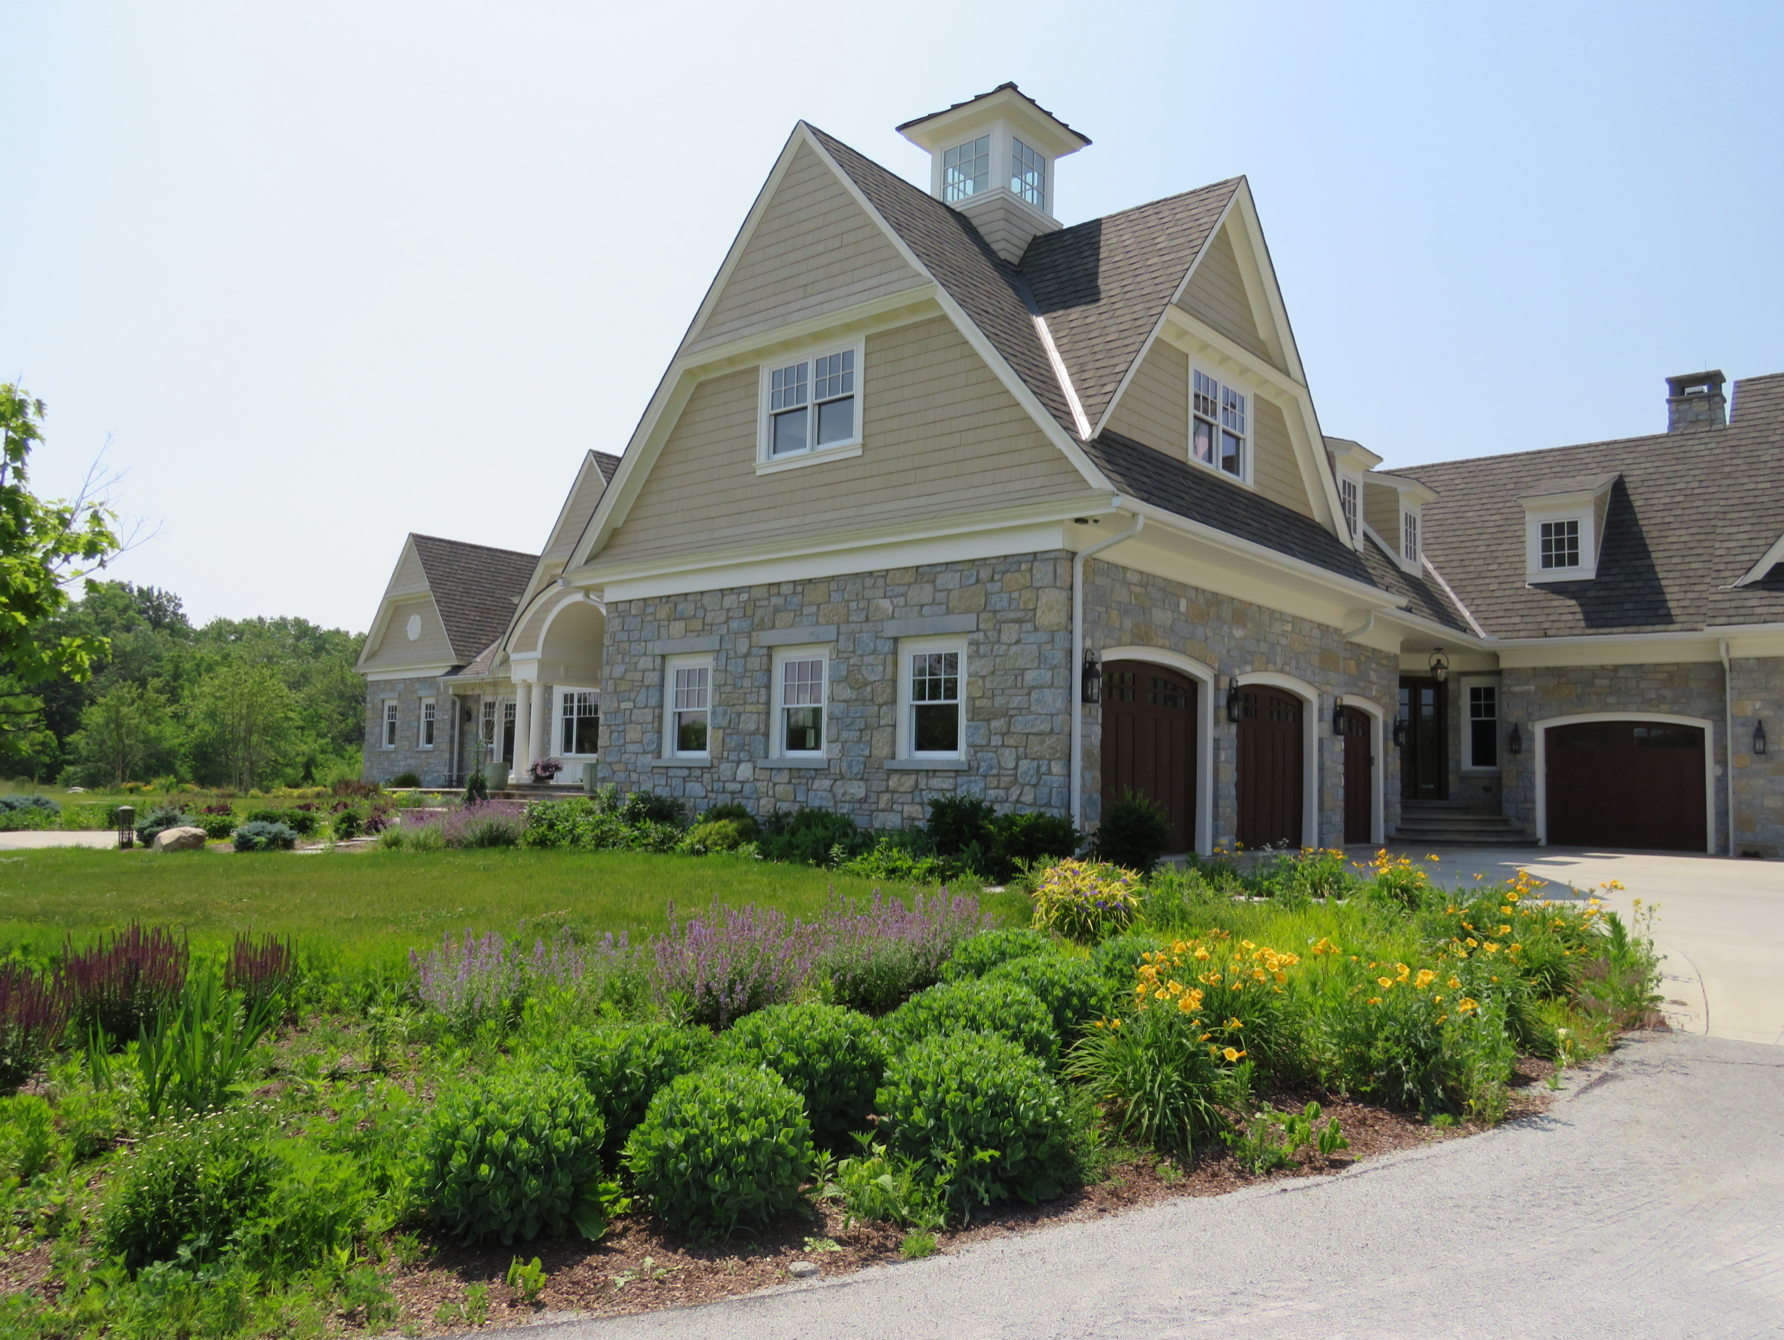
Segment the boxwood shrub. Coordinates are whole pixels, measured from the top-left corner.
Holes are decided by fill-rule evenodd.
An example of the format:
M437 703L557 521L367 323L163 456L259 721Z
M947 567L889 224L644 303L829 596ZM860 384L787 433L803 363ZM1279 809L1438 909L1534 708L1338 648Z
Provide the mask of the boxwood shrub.
M198 826L196 817L175 807L161 806L153 809L139 819L136 829L137 840L144 846L151 845L156 837L165 830L183 826Z
M989 982L1009 982L1031 991L1048 1009L1062 1046L1069 1047L1083 1027L1105 1012L1112 994L1108 982L1088 959L1052 953L1025 957L1005 962L992 970L982 980Z
M760 1227L798 1203L801 1185L813 1175L819 1162L801 1097L778 1076L764 1069L721 1064L678 1078L659 1091L626 1147L625 1162L637 1187L665 1225L707 1240L727 1235L739 1226Z
M1051 1063L1058 1053L1058 1039L1049 1009L1032 991L1011 981L971 980L934 986L916 995L884 1019L881 1024L890 1056L925 1038L945 1034L968 1032L989 1032L1007 1037L1042 1062Z
M638 1023L572 1030L562 1045L563 1064L581 1079L601 1111L606 1133L602 1151L610 1166L616 1162L628 1137L644 1116L654 1095L672 1080L705 1064L713 1050L713 1037L703 1029L660 1024Z
M884 1070L883 1045L872 1019L842 1006L812 1003L772 1006L741 1018L723 1037L720 1050L725 1061L748 1066L766 1065L802 1096L815 1139L820 1145L834 1149L847 1144L852 1133L862 1130Z
M290 850L294 848L298 834L285 824L253 820L240 825L233 831L233 847L237 853L276 850Z
M880 1129L893 1151L918 1161L929 1178L941 1183L952 1210L966 1218L974 1207L1015 1196L1031 1203L1061 1194L1076 1171L1069 1116L1062 1092L1039 1061L1006 1038L984 1033L954 1033L920 1040L889 1063L884 1082L874 1101Z
M559 1235L574 1225L593 1238L605 1225L590 1222L591 1212L597 1216L604 1125L593 1097L575 1076L543 1066L520 1063L504 1067L492 1075L466 1078L445 1088L416 1129L413 1182L427 1215L467 1243L498 1235L504 1245L545 1232Z
M1043 932L1029 928L1002 928L979 932L961 944L943 967L942 979L949 982L981 977L1002 963L1030 955L1051 952L1055 947L1054 941Z
M1145 932L1128 932L1105 939L1092 950L1090 961L1114 989L1123 993L1131 992L1135 984L1135 972L1144 954L1158 952L1164 948L1164 943L1158 936Z

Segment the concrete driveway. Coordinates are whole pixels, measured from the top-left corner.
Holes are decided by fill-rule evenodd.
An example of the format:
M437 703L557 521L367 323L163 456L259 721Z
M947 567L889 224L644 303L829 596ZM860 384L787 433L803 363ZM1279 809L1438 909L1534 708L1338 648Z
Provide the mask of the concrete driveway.
M1657 946L1664 954L1666 1014L1676 1028L1717 1037L1774 1044L1784 1043L1784 863L1673 854L1602 853L1553 848L1438 850L1439 862L1426 865L1446 886L1468 886L1477 872L1494 881L1512 875L1520 866L1541 879L1584 892L1598 892L1618 912L1630 914L1634 898L1661 905L1654 932ZM1617 893L1597 887L1613 880L1625 886ZM1544 892L1554 897L1566 890L1557 887Z
M1271 1184L1224 1197L1176 1201L1121 1216L976 1244L952 1255L779 1289L711 1306L510 1333L575 1340L760 1340L1099 1337L1309 1340L1549 1337L1686 1337L1778 1335L1784 1326L1784 1049L1685 1034L1647 1034L1620 1048L1605 1069L1575 1081L1545 1115L1474 1137L1368 1161L1337 1177Z
M118 832L103 830L44 830L0 833L0 850L32 850L59 847L117 848Z

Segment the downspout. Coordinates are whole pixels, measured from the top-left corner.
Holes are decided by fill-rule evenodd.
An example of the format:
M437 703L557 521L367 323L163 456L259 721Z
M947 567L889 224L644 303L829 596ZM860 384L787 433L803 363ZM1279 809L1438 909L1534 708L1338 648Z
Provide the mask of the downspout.
M1078 552L1074 557L1072 571L1072 685L1070 759L1070 812L1074 827L1082 828L1082 762L1083 752L1082 691L1081 680L1083 660L1083 583L1086 559L1136 535L1143 529L1145 517L1136 515L1131 528Z
M1367 610L1367 617L1363 623L1355 629L1345 631L1342 636L1342 641L1347 643L1366 635L1372 630L1375 620L1377 611L1372 607Z
M1737 857L1734 774L1734 723L1730 647L1726 638L1719 641L1719 655L1724 672L1725 702L1725 778L1727 817L1727 855Z

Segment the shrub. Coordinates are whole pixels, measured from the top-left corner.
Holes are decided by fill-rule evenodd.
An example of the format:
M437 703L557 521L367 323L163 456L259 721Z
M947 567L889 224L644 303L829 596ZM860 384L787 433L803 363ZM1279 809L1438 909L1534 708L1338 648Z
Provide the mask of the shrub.
M998 868L994 873L995 877L1007 881L1019 871L1041 861L1071 857L1077 853L1084 840L1069 817L1033 812L1018 812L996 816L991 822L991 832Z
M150 810L147 815L139 819L136 829L137 840L145 846L150 845L161 832L175 827L196 826L196 817L179 809L165 806Z
M0 1094L12 1093L41 1067L62 1031L66 1016L65 999L54 980L17 961L0 964Z
M706 913L678 923L673 904L669 906L669 930L654 941L653 987L660 1003L691 1021L718 1027L751 1011L788 1000L809 979L818 944L813 928L785 917L778 909L730 908L716 903Z
M953 882L972 871L958 859L936 855L922 830L900 830L874 835L873 846L839 866L843 872L869 879L908 885L926 884L935 885Z
M525 830L525 806L511 802L488 801L478 804L468 804L428 821L438 829L441 846L457 849L479 849L519 846Z
M222 840L231 837L237 826L237 822L229 806L209 807L194 819L195 824L203 829L208 840ZM222 812L213 812L219 808Z
M494 930L479 939L468 927L460 941L447 933L439 946L424 955L411 949L410 962L416 973L416 993L422 1002L444 1016L451 1025L466 1032L486 1023L508 1024L518 1020L529 993L543 983L564 989L581 980L586 970L586 958L564 930L549 944L542 938L536 939L530 956L518 938L511 942ZM615 946L609 936L608 950L629 953L624 938Z
M1051 1063L1058 1051L1058 1037L1053 1028L1051 1013L1039 998L1025 988L1006 981L971 980L935 986L917 994L881 1023L889 1052L895 1054L927 1037L963 1032L989 1032L1005 1036L1042 1061Z
M557 1235L574 1226L591 1239L604 1230L599 1180L604 1127L595 1100L574 1076L540 1066L513 1064L489 1076L463 1079L444 1088L417 1130L414 1164L415 1187L428 1215L467 1244L494 1234L507 1246L518 1237L529 1242L542 1231Z
M1013 1196L1032 1203L1061 1194L1074 1172L1070 1124L1063 1095L1038 1060L1005 1038L981 1033L959 1033L926 1038L891 1060L874 1105L890 1150L921 1162L930 1181L942 1184L950 1205L964 1217L975 1207Z
M1034 893L1033 925L1036 929L1049 930L1081 942L1092 943L1129 927L1139 909L1140 878L1129 870L1105 864L1066 859L1048 868L1037 883Z
M582 1079L601 1111L605 1130L603 1153L611 1167L657 1092L669 1082L704 1065L713 1050L713 1038L706 1030L661 1024L624 1024L574 1030L564 1041L562 1054L565 1066Z
M489 788L488 781L480 765L471 772L466 781L463 797L465 805L483 804L489 800Z
M1203 1041L1203 1018L1166 1007L1137 1011L1130 1008L1111 1019L1097 1021L1066 1060L1065 1075L1103 1098L1116 1132L1123 1136L1183 1156L1214 1142L1227 1125L1220 1108L1236 1104L1246 1091L1249 1070L1237 1054L1230 1062L1222 1051Z
M699 817L701 823L734 821L738 825L746 841L754 842L760 832L760 825L747 807L737 803L728 803L712 807Z
M632 825L654 824L674 826L679 829L686 824L686 812L682 802L674 797L660 796L648 792L636 791L628 794L618 806L617 813L622 822Z
M1050 1011L1054 1030L1068 1048L1082 1028L1103 1013L1110 996L1108 982L1088 960L1056 953L1022 957L1006 962L991 970L982 980L989 982L1008 982L1031 991Z
M1148 875L1170 846L1170 826L1162 810L1150 798L1129 790L1119 799L1104 807L1101 823L1091 843L1097 859Z
M763 1065L778 1074L803 1100L814 1137L820 1146L836 1149L854 1132L862 1130L884 1070L883 1047L871 1021L863 1014L838 1006L813 1003L772 1007L740 1019L720 1041L724 1060L744 1066Z
M389 779L388 786L395 788L420 788L421 780L417 772L411 771L405 771L397 774Z
M752 842L751 832L757 827L752 820L748 825L734 818L704 819L681 836L676 849L687 854L699 855L736 850Z
M60 803L51 798L41 795L0 794L0 812L14 813L35 811L58 817L62 811Z
M877 891L865 908L845 899L832 903L821 924L817 966L831 1001L872 1014L881 1014L897 1006L910 995L939 981L944 963L986 922L976 898L965 895L912 896L908 909L900 899L884 899Z
M993 806L980 797L962 794L931 797L925 830L938 855L954 859L983 874L991 874L996 864L993 854L992 822L996 814Z
M0 794L0 831L44 830L59 827L62 820L62 809L58 802L40 795L24 795Z
M190 952L184 939L177 941L162 927L145 928L133 922L124 932L100 936L90 948L76 952L71 939L66 942L58 981L68 1003L70 1022L83 1040L96 1028L118 1042L133 1040L177 1001L186 985Z
M1146 931L1132 931L1110 937L1094 947L1091 953L1091 962L1102 977L1122 994L1131 991L1135 983L1135 973L1145 956L1160 950L1165 946L1158 936Z
M1049 936L1031 928L1000 928L980 932L960 944L942 970L942 979L949 982L982 977L1000 964L1027 956L1052 952L1055 944Z
M244 821L271 824L282 824L295 831L298 835L308 837L314 833L320 821L320 816L311 808L262 808L249 811Z
M234 850L238 853L294 849L298 835L293 829L281 823L258 821L248 821L236 828L233 835Z
M350 805L335 812L330 820L333 837L338 841L348 841L357 838L366 829L367 811L356 805Z
M779 811L769 815L762 823L762 834L756 845L764 858L776 861L802 863L820 867L840 865L863 851L869 840L850 817L827 810L814 808L790 812Z
M654 1211L668 1226L708 1240L728 1234L738 1226L761 1227L799 1202L800 1186L812 1176L819 1163L801 1098L772 1072L735 1066L717 1066L679 1077L658 1092L626 1146L625 1161L639 1190L649 1198Z

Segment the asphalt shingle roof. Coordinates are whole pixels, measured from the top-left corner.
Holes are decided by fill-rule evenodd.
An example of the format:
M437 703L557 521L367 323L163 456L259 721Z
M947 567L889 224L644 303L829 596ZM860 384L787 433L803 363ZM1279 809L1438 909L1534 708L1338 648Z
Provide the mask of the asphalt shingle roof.
M416 534L411 536L456 659L467 664L505 633L537 563L538 555Z
M1440 498L1424 505L1426 552L1461 599L1492 637L1531 637L1698 629L1707 625L1784 621L1784 576L1737 589L1735 584L1784 532L1784 373L1736 382L1728 425L1401 469L1399 473L1437 489ZM1595 580L1529 586L1525 581L1525 511L1519 499L1612 474L1620 475L1612 488Z

